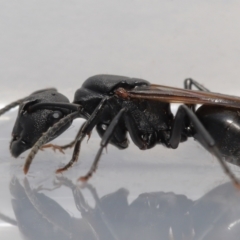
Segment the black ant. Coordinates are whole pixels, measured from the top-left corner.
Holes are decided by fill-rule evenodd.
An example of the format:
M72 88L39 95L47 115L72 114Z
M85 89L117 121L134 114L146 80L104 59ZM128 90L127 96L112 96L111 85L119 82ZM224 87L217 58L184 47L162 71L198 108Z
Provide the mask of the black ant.
M228 167L225 160L236 165L240 165L240 147L239 143L240 133L240 98L211 92L193 79L186 79L184 83L185 90L171 87L152 84L145 80L112 75L97 75L86 79L81 88L76 91L73 103L69 103L68 99L54 89L47 89L38 91L5 107L0 111L0 115L20 104L17 120L13 129L10 150L13 156L17 157L27 149L32 148L25 162L24 173L26 174L34 157L40 148L51 147L61 150L74 146L73 156L67 165L57 170L58 173L67 170L78 158L82 140L89 135L95 126L98 133L102 139L99 150L89 172L79 180L87 181L96 169L103 149L110 143L121 149L127 148L129 143L127 136L128 132L134 144L143 150L152 148L157 144L161 144L169 148L177 148L180 142L186 141L188 137L194 137L210 152L215 155L226 173L238 188L240 184ZM75 118L83 118L87 120L81 127L74 141L64 146L58 146L50 144L44 145L58 136L67 129ZM170 103L183 103L179 107L175 116L170 111ZM202 105L196 111L196 104ZM198 91L191 90L193 85Z

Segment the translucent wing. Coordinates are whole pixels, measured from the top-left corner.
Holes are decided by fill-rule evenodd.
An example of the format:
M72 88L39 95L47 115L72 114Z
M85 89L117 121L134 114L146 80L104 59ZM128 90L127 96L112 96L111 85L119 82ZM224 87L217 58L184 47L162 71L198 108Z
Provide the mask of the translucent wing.
M238 97L211 92L198 91L171 87L159 85L152 84L144 87L141 86L131 90L127 90L122 88L117 89L116 92L117 95L123 98L134 99L145 99L173 103L196 104L216 105L236 108L240 108L240 97Z

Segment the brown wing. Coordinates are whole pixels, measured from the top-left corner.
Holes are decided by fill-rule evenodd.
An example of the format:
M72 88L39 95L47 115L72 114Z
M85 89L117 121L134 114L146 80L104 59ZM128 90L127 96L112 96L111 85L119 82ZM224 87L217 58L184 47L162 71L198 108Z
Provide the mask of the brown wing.
M231 96L217 93L200 91L190 90L177 88L153 84L145 87L139 87L132 90L126 90L121 88L116 90L116 94L121 97L125 98L136 99L146 99L164 102L174 103L195 104L199 104L214 105L230 107L236 108L240 108L240 97Z

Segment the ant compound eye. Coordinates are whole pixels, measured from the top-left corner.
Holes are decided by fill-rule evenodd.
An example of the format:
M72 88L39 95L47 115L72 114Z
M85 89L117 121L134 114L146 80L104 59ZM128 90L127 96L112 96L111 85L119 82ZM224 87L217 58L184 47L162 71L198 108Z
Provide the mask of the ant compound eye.
M58 119L62 117L63 115L60 111L57 111L53 112L52 116L54 119Z

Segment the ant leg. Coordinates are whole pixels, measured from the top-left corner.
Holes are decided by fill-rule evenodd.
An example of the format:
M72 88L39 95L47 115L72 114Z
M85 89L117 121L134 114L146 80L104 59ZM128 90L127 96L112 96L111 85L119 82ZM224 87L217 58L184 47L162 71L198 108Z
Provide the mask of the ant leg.
M198 90L207 92L211 92L209 90L202 85L196 81L190 78L188 78L184 80L184 89L189 89L191 90L193 85L194 86L198 89Z
M83 181L83 182L88 180L96 170L104 147L106 147L114 133L115 130L121 119L121 118L125 112L125 108L124 108L120 110L118 114L114 117L109 126L105 132L102 138L100 145L100 149L99 149L94 161L88 173L84 176L79 178L78 180Z
M62 146L60 146L53 144L48 144L44 145L39 149L43 151L45 148L53 148L51 149L55 152L57 150L58 150L62 153L64 154L64 152Z
M26 175L28 171L32 161L35 156L42 145L49 141L49 140L61 127L65 125L69 122L78 117L80 113L81 114L82 109L79 109L79 111L74 112L68 115L60 120L51 127L49 128L47 132L42 135L35 144L29 154L25 162L24 168L24 172ZM103 98L92 114L83 126L81 133L78 140L82 142L86 135L90 133L97 123L98 122L105 105L109 97Z
M130 114L126 113L125 116L125 121L126 127L128 131L131 138L131 139L134 143L139 149L143 150L148 148L147 144L140 136L141 134L139 132L138 127L137 127L135 122Z
M79 140L78 139L82 133L82 129L83 129L85 122L81 127L78 134L77 135L76 139L72 142L74 146L75 143L75 145L72 157L70 161L63 167L56 170L56 173L60 173L66 170L72 166L75 162L77 162L79 155L80 151L81 143L83 139L83 138Z
M181 105L178 110L176 114L174 123L169 142L172 147L173 148L177 148L179 143L181 140L181 134L184 127L184 122L186 121L186 117L188 117L194 128L197 134L197 140L210 152L216 156L218 160L224 171L229 177L232 180L236 187L240 188L240 184L236 177L235 176L231 171L226 163L223 159L221 154L216 146L214 139L211 136L200 121L193 111L186 106L185 105Z
M44 150L44 148L52 148L54 151L55 153L55 150L59 150L60 152L64 154L64 151L62 151L68 148L72 148L74 146L77 141L77 140L80 136L81 135L82 127L81 127L78 132L74 140L71 142L65 145L61 146L53 144L47 144L42 146L41 149L42 150Z
M188 78L184 80L184 89L188 89L191 90L193 85L194 86L198 89L198 90L206 92L210 92L209 90L199 83L191 78ZM187 104L187 105L191 110L195 112L196 106L196 105L191 104Z
M70 161L63 167L56 170L56 173L60 173L66 170L72 166L78 159L80 151L81 143L87 134L89 136L92 130L96 125L100 118L105 105L108 99L109 98L104 98L100 103L96 109L94 111L90 117L81 127L74 141L73 142L75 145L72 157Z
M79 112L77 111L68 115L60 120L47 130L47 132L43 133L43 134L37 141L32 148L27 158L26 159L23 170L26 175L28 171L33 159L39 150L42 146L43 145L51 139L51 138L59 129L75 119L75 118L79 117Z

